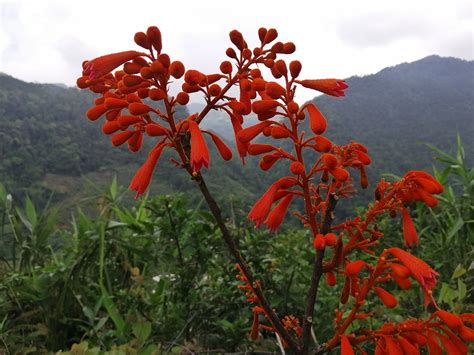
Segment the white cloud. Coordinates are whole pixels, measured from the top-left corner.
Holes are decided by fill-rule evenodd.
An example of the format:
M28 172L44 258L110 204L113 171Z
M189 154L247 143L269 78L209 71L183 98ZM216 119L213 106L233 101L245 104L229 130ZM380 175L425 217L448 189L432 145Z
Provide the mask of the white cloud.
M434 54L472 59L472 6L470 1L402 0L391 2L372 0L326 2L266 1L242 0L238 2L229 2L206 0L197 1L166 2L153 0L141 1L106 1L93 0L76 1L26 0L6 1L0 0L0 70L27 81L60 82L73 85L78 74L83 60L104 54L134 48L133 36L136 31L143 31L150 25L157 25L162 30L165 50L174 59L182 59L187 66L207 72L217 72L220 61L226 59L224 52L229 45L228 32L236 27L243 33L250 45L257 44L256 30L261 26L277 28L283 41L293 40L296 44L297 52L289 58L299 58L303 64L302 76L309 78L328 77L345 77L355 74L366 74L376 72L384 67ZM314 91L299 92L302 100L312 97Z

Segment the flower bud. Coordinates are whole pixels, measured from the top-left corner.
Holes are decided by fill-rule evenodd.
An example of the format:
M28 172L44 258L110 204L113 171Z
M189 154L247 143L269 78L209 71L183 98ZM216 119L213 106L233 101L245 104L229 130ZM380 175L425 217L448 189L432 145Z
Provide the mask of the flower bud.
M291 77L294 78L298 77L301 71L302 67L302 65L300 61L296 60L289 63L291 64L289 66Z
M168 54L163 53L158 56L158 61L162 63L162 64L165 68L169 68L171 62L170 58Z
M305 172L304 165L300 162L294 161L296 162L291 163L290 167L290 171L294 174L296 175L300 175Z
M211 96L215 96L214 97L219 95L221 91L221 89L220 85L216 84L214 84L210 86L208 91Z
M232 64L228 61L223 61L220 66L220 69L222 73L227 74L231 74L233 69Z
M182 62L178 61L175 61L171 63L169 67L169 74L175 78L177 79L181 78L184 74L185 72L185 68Z
M146 49L150 49L151 48L151 44L149 39L145 33L141 32L137 32L134 37L134 40L136 44Z
M397 303L397 299L390 293L382 288L378 287L375 287L374 290L378 296L382 301L387 308L392 308L396 307Z
M147 33L146 34L151 44L159 54L161 53L162 45L162 39L160 30L155 26L152 26L147 29Z
M150 99L154 100L155 101L163 100L166 96L166 94L162 89L156 88L152 88L154 89L150 89L148 94Z
M186 105L189 101L190 98L189 97L188 93L184 92L180 92L176 97L176 102L181 105Z

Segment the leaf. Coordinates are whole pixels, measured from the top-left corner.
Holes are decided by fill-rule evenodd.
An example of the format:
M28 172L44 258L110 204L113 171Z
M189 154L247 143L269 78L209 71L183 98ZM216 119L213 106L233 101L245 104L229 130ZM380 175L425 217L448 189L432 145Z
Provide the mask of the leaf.
M26 214L28 218L32 225L33 230L37 224L38 220L36 211L35 207L33 203L29 197L27 197L26 200L25 204L25 208Z
M438 297L438 302L441 303L447 303L451 305L454 298L456 297L455 292L454 290L450 288L449 284L445 283L442 283L442 285L439 296Z
M453 280L460 277L460 276L464 275L467 271L461 264L458 264L456 268L451 277L452 281Z
M143 344L149 337L151 333L151 323L147 321L148 322L134 323L132 326L132 331L135 337L139 340L140 344Z
M462 217L458 217L458 218L454 224L451 228L451 229L447 236L447 242L449 243L455 234L462 228L464 224L464 219L463 221Z
M124 332L125 326L126 324L124 320L121 316L115 304L109 295L107 291L103 285L100 286L100 287L102 294L103 303L110 317L114 323L118 334L120 336L122 336Z
M109 192L111 197L112 197L112 200L116 200L118 190L117 185L117 180L115 175L110 186Z
M18 208L16 210L19 217L22 223L23 223L30 233L33 232L33 227L31 222L29 221L27 216Z
M458 297L459 301L462 301L465 297L467 293L467 289L466 284L459 279L458 280Z

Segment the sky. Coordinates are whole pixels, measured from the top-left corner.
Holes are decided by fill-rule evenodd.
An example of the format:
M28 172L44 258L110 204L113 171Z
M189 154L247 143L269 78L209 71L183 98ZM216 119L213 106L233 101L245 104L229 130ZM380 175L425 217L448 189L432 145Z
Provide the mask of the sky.
M215 1L207 0L182 1L98 0L92 1L0 0L0 71L26 81L46 83L62 83L72 86L80 74L82 61L110 53L134 49L141 50L133 42L134 33L156 24L162 31L164 51L174 60L182 60L186 66L207 73L218 72L219 63L226 58L224 53L229 44L228 32L234 29L240 30L251 48L259 44L257 33L258 27L277 28L281 42L294 41L297 51L287 58L300 60L304 66L300 78L344 78L354 75L366 75L403 62L409 62L434 54L474 60L473 7L471 0L356 0L323 1L319 0L268 1L264 0ZM301 99L310 99L315 92L302 93Z

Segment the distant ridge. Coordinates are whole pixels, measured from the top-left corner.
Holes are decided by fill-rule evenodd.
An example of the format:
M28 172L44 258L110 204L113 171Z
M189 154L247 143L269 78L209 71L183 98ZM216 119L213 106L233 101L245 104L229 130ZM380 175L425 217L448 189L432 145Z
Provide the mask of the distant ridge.
M429 56L413 62L396 65L367 76L354 76L347 79L349 87L344 98L318 96L314 100L328 119L329 127L327 137L341 145L354 139L366 145L374 161L368 172L372 182L384 172L399 174L414 168L431 169L434 153L419 142L427 142L449 151L453 151L457 132L462 136L467 157L472 163L474 154L474 68L474 62L450 57ZM92 94L58 84L27 83L5 74L0 74L0 181L12 191L45 194L44 189L64 191L55 195L57 199L73 198L82 191L80 176L93 176L92 180L107 183L115 172L125 186L139 164L145 159L146 151L131 155L126 149L111 147L109 139L101 133L101 122L89 122L85 117L85 112L95 99ZM250 202L272 177L289 171L283 163L277 163L272 171L262 174L251 159L244 169L237 158L226 164L214 157L210 168L218 169L219 174L210 180L210 186L224 194L230 191ZM158 191L168 193L189 188L189 179L172 168L164 156L155 178ZM206 121L207 127L228 138L234 138L227 116L212 111ZM189 107L192 112L200 109L196 107Z

